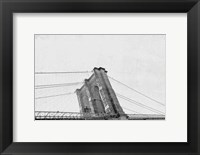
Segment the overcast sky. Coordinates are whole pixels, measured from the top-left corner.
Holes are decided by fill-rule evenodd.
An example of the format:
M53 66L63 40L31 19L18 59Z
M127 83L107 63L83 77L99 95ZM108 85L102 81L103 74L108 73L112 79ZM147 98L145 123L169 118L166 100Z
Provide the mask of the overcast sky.
M35 35L35 72L63 72L86 71L90 71L95 67L103 67L108 71L108 75L151 98L155 99L165 105L165 58L165 47L166 35ZM39 98L42 97L69 93L73 93L76 89L81 87L83 84L78 84L74 86L68 86L40 89L35 89L35 101L35 109L39 111L56 111L79 112L79 107L77 98L75 94L66 95L46 98ZM82 82L84 79L89 77L92 73L87 73L79 74L72 73L68 74L35 74L35 86L43 85L69 83L76 82ZM112 80L110 80L111 83L115 92L160 111L164 113L166 107L162 105ZM130 114L134 111L141 114L148 113L156 113L136 105L118 97L119 101L125 112Z

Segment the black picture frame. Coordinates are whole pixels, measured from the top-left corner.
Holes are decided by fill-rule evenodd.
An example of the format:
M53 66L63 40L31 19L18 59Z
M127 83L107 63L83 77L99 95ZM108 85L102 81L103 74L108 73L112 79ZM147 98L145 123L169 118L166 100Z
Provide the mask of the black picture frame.
M139 154L181 154L185 155L192 154L200 154L200 113L199 94L200 82L199 78L200 74L199 70L200 68L200 54L198 53L200 49L200 44L199 40L200 34L200 2L197 0L0 0L0 79L0 150L1 154L80 154ZM188 126L188 143L173 143L169 142L157 143L96 143L57 143L53 142L49 143L36 143L30 142L26 143L18 142L20 143L13 142L13 63L13 13L50 13L55 13L78 12L80 13L87 12L94 12L121 13L125 12L148 13L187 13L187 40L188 44L187 53L187 67L188 71L187 76L188 120L187 118Z

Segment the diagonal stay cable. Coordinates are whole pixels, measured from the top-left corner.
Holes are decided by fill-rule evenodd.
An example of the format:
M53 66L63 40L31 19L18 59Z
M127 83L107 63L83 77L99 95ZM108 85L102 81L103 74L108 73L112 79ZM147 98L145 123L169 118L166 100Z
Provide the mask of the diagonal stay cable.
M164 114L164 113L160 111L145 105L132 99L126 97L120 94L116 93L117 96L132 103L133 104L135 104L139 106L149 110L153 112L155 112L159 114Z
M124 96L120 96L119 93L117 96L125 100L130 102L131 103L139 106L146 109L159 114L164 114L164 113L160 111L145 105L136 101L131 99Z
M132 104L134 104L138 106L146 109L152 112L156 112L156 113L160 114L160 112L155 111L145 107L137 104L138 103L132 102L132 101L121 96L117 95L119 97L131 103Z
M73 92L69 93L59 94L55 95L45 96L35 98L35 99L39 99L48 98L61 96L70 95L75 93L76 92Z
M121 83L119 84L123 85L128 88L132 90L133 91L134 91L147 98L153 101L158 103L159 104L163 106L164 106L166 105L162 103L144 94L137 90L132 88L125 84L109 76L108 77L116 82Z
M37 85L36 84L35 89L41 89L48 88L57 87L70 86L81 84L85 83L83 82L76 82L72 83L67 83L57 84L43 85Z

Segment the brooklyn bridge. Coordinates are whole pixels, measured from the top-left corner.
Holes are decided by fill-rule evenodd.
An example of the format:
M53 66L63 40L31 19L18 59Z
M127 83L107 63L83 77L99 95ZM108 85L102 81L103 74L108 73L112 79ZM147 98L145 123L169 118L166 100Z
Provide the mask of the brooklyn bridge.
M35 85L35 90L53 88L81 84L81 86L72 92L67 93L44 96L35 97L35 101L48 98L55 98L61 96L65 96L73 94L76 94L79 105L79 112L59 111L43 111L45 110L40 111L36 110L35 113L35 120L165 120L165 113L160 110L140 102L139 102L132 98L130 98L115 91L112 86L110 80L111 80L121 85L145 98L150 101L160 106L165 108L165 104L162 103L150 97L120 81L114 78L107 75L106 69L101 67L97 68L95 67L91 72L93 73L82 82L78 82L61 84L39 85ZM123 100L141 108L145 109L149 113L141 113L137 111L132 108L125 107L120 104L119 99ZM88 73L87 71L85 72L36 72L34 73L40 75L57 74L65 74Z

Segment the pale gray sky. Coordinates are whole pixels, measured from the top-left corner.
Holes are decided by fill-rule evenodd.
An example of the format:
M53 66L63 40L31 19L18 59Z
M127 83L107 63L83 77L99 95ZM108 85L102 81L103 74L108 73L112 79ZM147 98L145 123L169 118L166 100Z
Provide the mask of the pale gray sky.
M108 75L150 97L160 102L165 105L165 70L165 49L166 35L35 35L35 72L59 72L90 71L95 67L103 67L108 71ZM79 112L78 100L75 94L45 98L35 100L35 110ZM35 85L41 85L58 84L76 82L80 82L92 75L88 73L83 74L69 74L35 75ZM111 80L110 81L115 92L158 110L165 113L165 106L159 104ZM83 84L78 84L80 85L72 86L59 87L40 89L35 89L35 98L41 97L74 92L76 88L80 88ZM140 113L154 113L150 111L126 101L118 97L119 101L125 112L130 114L134 112L126 109L131 109Z

